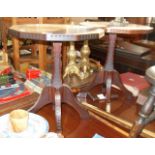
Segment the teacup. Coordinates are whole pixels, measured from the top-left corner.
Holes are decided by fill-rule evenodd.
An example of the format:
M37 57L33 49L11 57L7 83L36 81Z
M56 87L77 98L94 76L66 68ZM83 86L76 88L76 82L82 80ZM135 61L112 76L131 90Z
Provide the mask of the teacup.
M13 110L11 113L10 111L9 118L12 128L13 131L19 133L17 132L22 132L27 129L28 125L29 114L28 111L20 109L16 109L18 110Z

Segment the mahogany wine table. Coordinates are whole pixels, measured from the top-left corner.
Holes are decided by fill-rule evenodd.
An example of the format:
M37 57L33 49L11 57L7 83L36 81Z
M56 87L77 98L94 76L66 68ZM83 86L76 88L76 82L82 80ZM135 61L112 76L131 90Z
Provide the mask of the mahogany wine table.
M123 90L124 95L127 100L132 98L131 93L128 92L122 83L118 71L114 69L114 57L115 45L117 37L117 34L133 35L140 34L146 34L152 31L153 28L152 28L148 26L133 24L128 24L124 26L111 26L110 23L106 22L83 22L79 24L82 25L84 25L89 27L104 28L106 33L109 35L109 40L108 51L106 60L104 68L104 80L103 80L106 86L106 102L107 106L106 107L106 111L109 112L111 111L111 92L112 84L117 86L119 87L122 92Z
M80 41L87 40L98 39L104 36L104 30L99 28L90 28L86 26L75 25L55 24L27 24L23 25L18 25L12 26L9 30L9 34L17 39L21 38L24 39L28 39L53 42L54 62L52 72L53 77L51 82L51 86L47 87L44 88L41 94L35 104L28 110L31 111L37 111L42 107L49 103L54 102L55 111L56 125L56 129L58 133L62 133L61 116L61 103L63 102L68 104L76 110L82 119L86 119L89 118L88 112L82 109L79 105L78 101L74 96L71 91L70 87L62 83L61 68L61 50L62 42L71 41Z

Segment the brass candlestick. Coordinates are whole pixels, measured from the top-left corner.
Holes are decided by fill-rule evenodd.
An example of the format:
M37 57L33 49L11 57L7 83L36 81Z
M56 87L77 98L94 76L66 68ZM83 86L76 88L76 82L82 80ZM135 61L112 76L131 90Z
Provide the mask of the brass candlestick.
M83 79L88 77L91 73L92 72L89 60L90 50L88 43L88 40L86 40L85 39L84 44L81 49L81 59L80 68L82 72L81 74L81 78Z
M80 70L77 64L76 63L76 56L77 58L76 53L74 42L70 42L70 46L68 52L67 53L67 57L69 61L68 65L66 66L65 71L63 78L68 77L66 76L70 76L74 74L78 76L80 79Z

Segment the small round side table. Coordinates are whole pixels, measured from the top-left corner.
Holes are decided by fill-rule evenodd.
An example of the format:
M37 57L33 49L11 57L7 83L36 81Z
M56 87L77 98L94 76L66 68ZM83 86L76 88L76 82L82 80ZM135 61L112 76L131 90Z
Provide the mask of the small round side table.
M108 51L104 68L104 77L103 82L105 83L106 87L106 95L105 93L106 99L106 110L107 112L111 112L111 92L112 84L118 86L125 96L126 99L131 99L131 93L128 91L127 90L122 83L120 76L117 70L114 69L114 55L115 47L117 36L117 34L135 35L140 34L146 34L152 31L153 29L152 27L143 25L132 24L128 24L124 26L112 26L111 27L110 22L83 22L79 24L82 25L90 27L101 28L105 29L105 31L109 36L109 40Z
M90 40L94 39L98 39L104 36L104 30L99 28L90 28L86 26L75 25L55 24L26 24L24 25L17 25L13 26L9 29L9 33L10 35L18 40L20 38L24 39L28 39L53 42L54 62L52 72L52 77L51 86L45 87L42 92L36 103L28 110L31 111L36 111L38 110L42 107L49 103L54 102L57 131L59 133L63 132L62 131L61 118L61 103L63 102L68 104L76 110L82 119L85 119L89 118L88 112L84 110L79 106L78 101L74 96L72 92L71 91L70 87L62 83L61 68L61 50L62 42L73 41L71 42L77 41Z

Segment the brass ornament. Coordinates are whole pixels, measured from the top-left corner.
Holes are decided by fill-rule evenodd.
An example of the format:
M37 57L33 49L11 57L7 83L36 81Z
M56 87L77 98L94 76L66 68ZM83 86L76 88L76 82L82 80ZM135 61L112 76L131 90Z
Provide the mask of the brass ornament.
M89 62L90 49L88 45L88 40L85 40L83 45L81 49L81 60L80 65L81 75L81 79L84 79L88 77L93 71L91 68L90 61Z
M67 76L71 77L73 74L76 75L81 79L80 74L80 70L77 64L76 63L76 56L77 58L76 53L74 42L70 42L70 46L68 52L67 53L67 57L69 61L69 62L66 67L65 70L65 74L64 72L63 78L67 77Z

